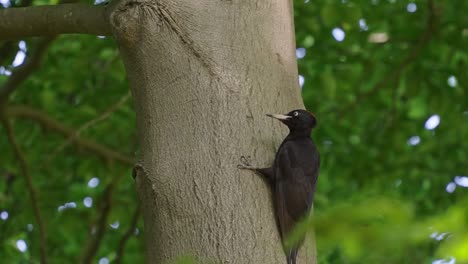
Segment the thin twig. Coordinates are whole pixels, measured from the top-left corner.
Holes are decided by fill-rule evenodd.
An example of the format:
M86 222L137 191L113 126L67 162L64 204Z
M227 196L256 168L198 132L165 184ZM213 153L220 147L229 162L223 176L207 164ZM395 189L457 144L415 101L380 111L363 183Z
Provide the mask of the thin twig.
M82 132L100 122L106 119L110 116L124 104L125 104L130 97L132 93L128 92L124 96L119 99L116 103L112 105L102 113L102 114L86 123L79 128L72 134L59 146L50 154L46 160L46 163L48 163L60 152L66 147L78 138Z
M35 52L30 55L22 65L16 68L6 82L2 86L0 89L0 103L5 102L9 95L27 79L31 73L35 71L39 66L42 59L50 43L53 41L54 37L49 37L47 38L43 38L38 44Z
M122 176L127 174L120 173L115 177L113 177L111 182L107 186L101 198L100 205L98 209L99 215L96 221L92 226L90 232L87 244L85 245L81 259L81 264L87 264L91 263L97 252L104 236L107 224L108 216L110 214L112 203L112 195Z
M351 110L350 109L356 106L361 102L370 96L374 95L377 92L382 88L386 86L391 81L399 79L404 70L415 61L420 54L423 48L429 43L433 36L435 32L437 27L438 17L440 17L440 14L438 14L433 0L428 0L427 7L428 5L429 14L427 20L425 31L421 34L416 43L405 58L386 76L381 80L374 85L370 90L360 94L357 96L353 103L351 103L338 110L337 115L339 117L341 117Z
M138 221L140 214L140 205L139 203L133 215L130 225L120 240L117 247L116 256L114 263L117 264L123 263L122 262L125 251L124 249L127 242L135 233L135 231Z
M82 257L81 263L86 264L92 263L93 259L97 252L100 244L105 233L107 222L108 217L111 210L112 198L112 193L113 193L116 181L114 180L107 186L104 192L99 210L99 215L94 225L93 224L89 233L89 237L88 242L85 247L83 252Z
M47 237L46 230L41 214L39 207L39 201L37 191L33 185L32 178L23 153L21 149L16 140L13 129L12 125L10 122L10 120L5 117L2 121L5 128L8 140L19 163L22 174L26 183L30 198L33 211L37 224L39 228L39 237L40 259L42 264L48 263L47 248Z
M50 117L45 113L37 109L26 106L8 106L6 110L6 114L10 117L20 117L35 121L39 123L46 128L57 132L67 137L71 137L75 133L74 129L69 127ZM116 151L110 149L94 141L77 136L72 139L73 144L82 147L87 150L91 152L108 160L115 160L120 162L126 165L132 166L134 163L133 159L127 156Z

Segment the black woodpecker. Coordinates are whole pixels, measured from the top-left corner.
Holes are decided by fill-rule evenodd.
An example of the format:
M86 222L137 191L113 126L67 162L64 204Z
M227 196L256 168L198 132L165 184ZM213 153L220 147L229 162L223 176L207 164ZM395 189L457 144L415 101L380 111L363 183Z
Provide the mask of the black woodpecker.
M312 205L319 171L320 159L319 153L310 135L317 122L315 116L310 112L303 110L294 110L285 115L277 114L268 114L268 116L279 120L289 128L289 133L280 146L278 150L272 167L266 168L256 168L251 166L248 158L241 157L241 164L237 168L251 170L261 175L266 178L272 188L276 217L288 264L296 264L296 260L299 247L303 244L303 239L291 247L286 248L284 244L285 240L298 222L305 217L306 217Z

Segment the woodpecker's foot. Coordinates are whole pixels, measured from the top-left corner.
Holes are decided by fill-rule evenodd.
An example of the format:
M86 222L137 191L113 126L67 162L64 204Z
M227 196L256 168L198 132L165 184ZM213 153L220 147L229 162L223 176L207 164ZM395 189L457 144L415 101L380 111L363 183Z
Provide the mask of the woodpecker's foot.
M240 158L240 162L244 165L250 167L251 165L251 156L241 156Z
M237 165L237 168L240 169L254 170L256 169L251 166L251 157L249 156L241 156L240 159L241 164Z

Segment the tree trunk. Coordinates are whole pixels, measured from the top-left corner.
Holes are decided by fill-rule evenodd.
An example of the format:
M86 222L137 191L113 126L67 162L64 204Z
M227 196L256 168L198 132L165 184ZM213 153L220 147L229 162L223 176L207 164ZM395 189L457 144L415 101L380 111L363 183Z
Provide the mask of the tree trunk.
M139 161L135 168L137 185L144 213L147 263L169 263L177 257L185 254L194 256L203 263L286 263L272 211L271 194L266 185L257 175L236 169L240 155L251 155L256 166L270 166L276 149L287 132L279 123L265 117L266 113L284 113L292 109L303 107L299 89L295 50L292 2L283 0L219 1L160 0L123 3L111 17L112 27L122 53L135 103L140 146ZM301 263L306 263L303 256Z

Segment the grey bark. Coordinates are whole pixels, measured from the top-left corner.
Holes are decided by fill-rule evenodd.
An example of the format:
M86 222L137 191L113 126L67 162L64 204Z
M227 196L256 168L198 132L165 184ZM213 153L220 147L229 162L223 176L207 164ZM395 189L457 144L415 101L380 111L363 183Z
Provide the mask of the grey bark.
M111 23L123 57L135 103L140 143L139 161L135 169L137 185L144 214L147 262L152 263L169 263L179 256L186 254L195 256L203 263L286 263L272 212L271 194L264 182L257 175L236 169L240 155L250 155L259 166L270 165L277 147L287 132L281 125L265 117L266 113L284 113L292 109L303 107L298 84L293 23L292 2L283 0L219 1L201 0L197 1L169 0L151 1L140 0L122 3L111 16ZM309 252L308 262L302 255L300 263L312 263L314 250L302 249L302 254Z

